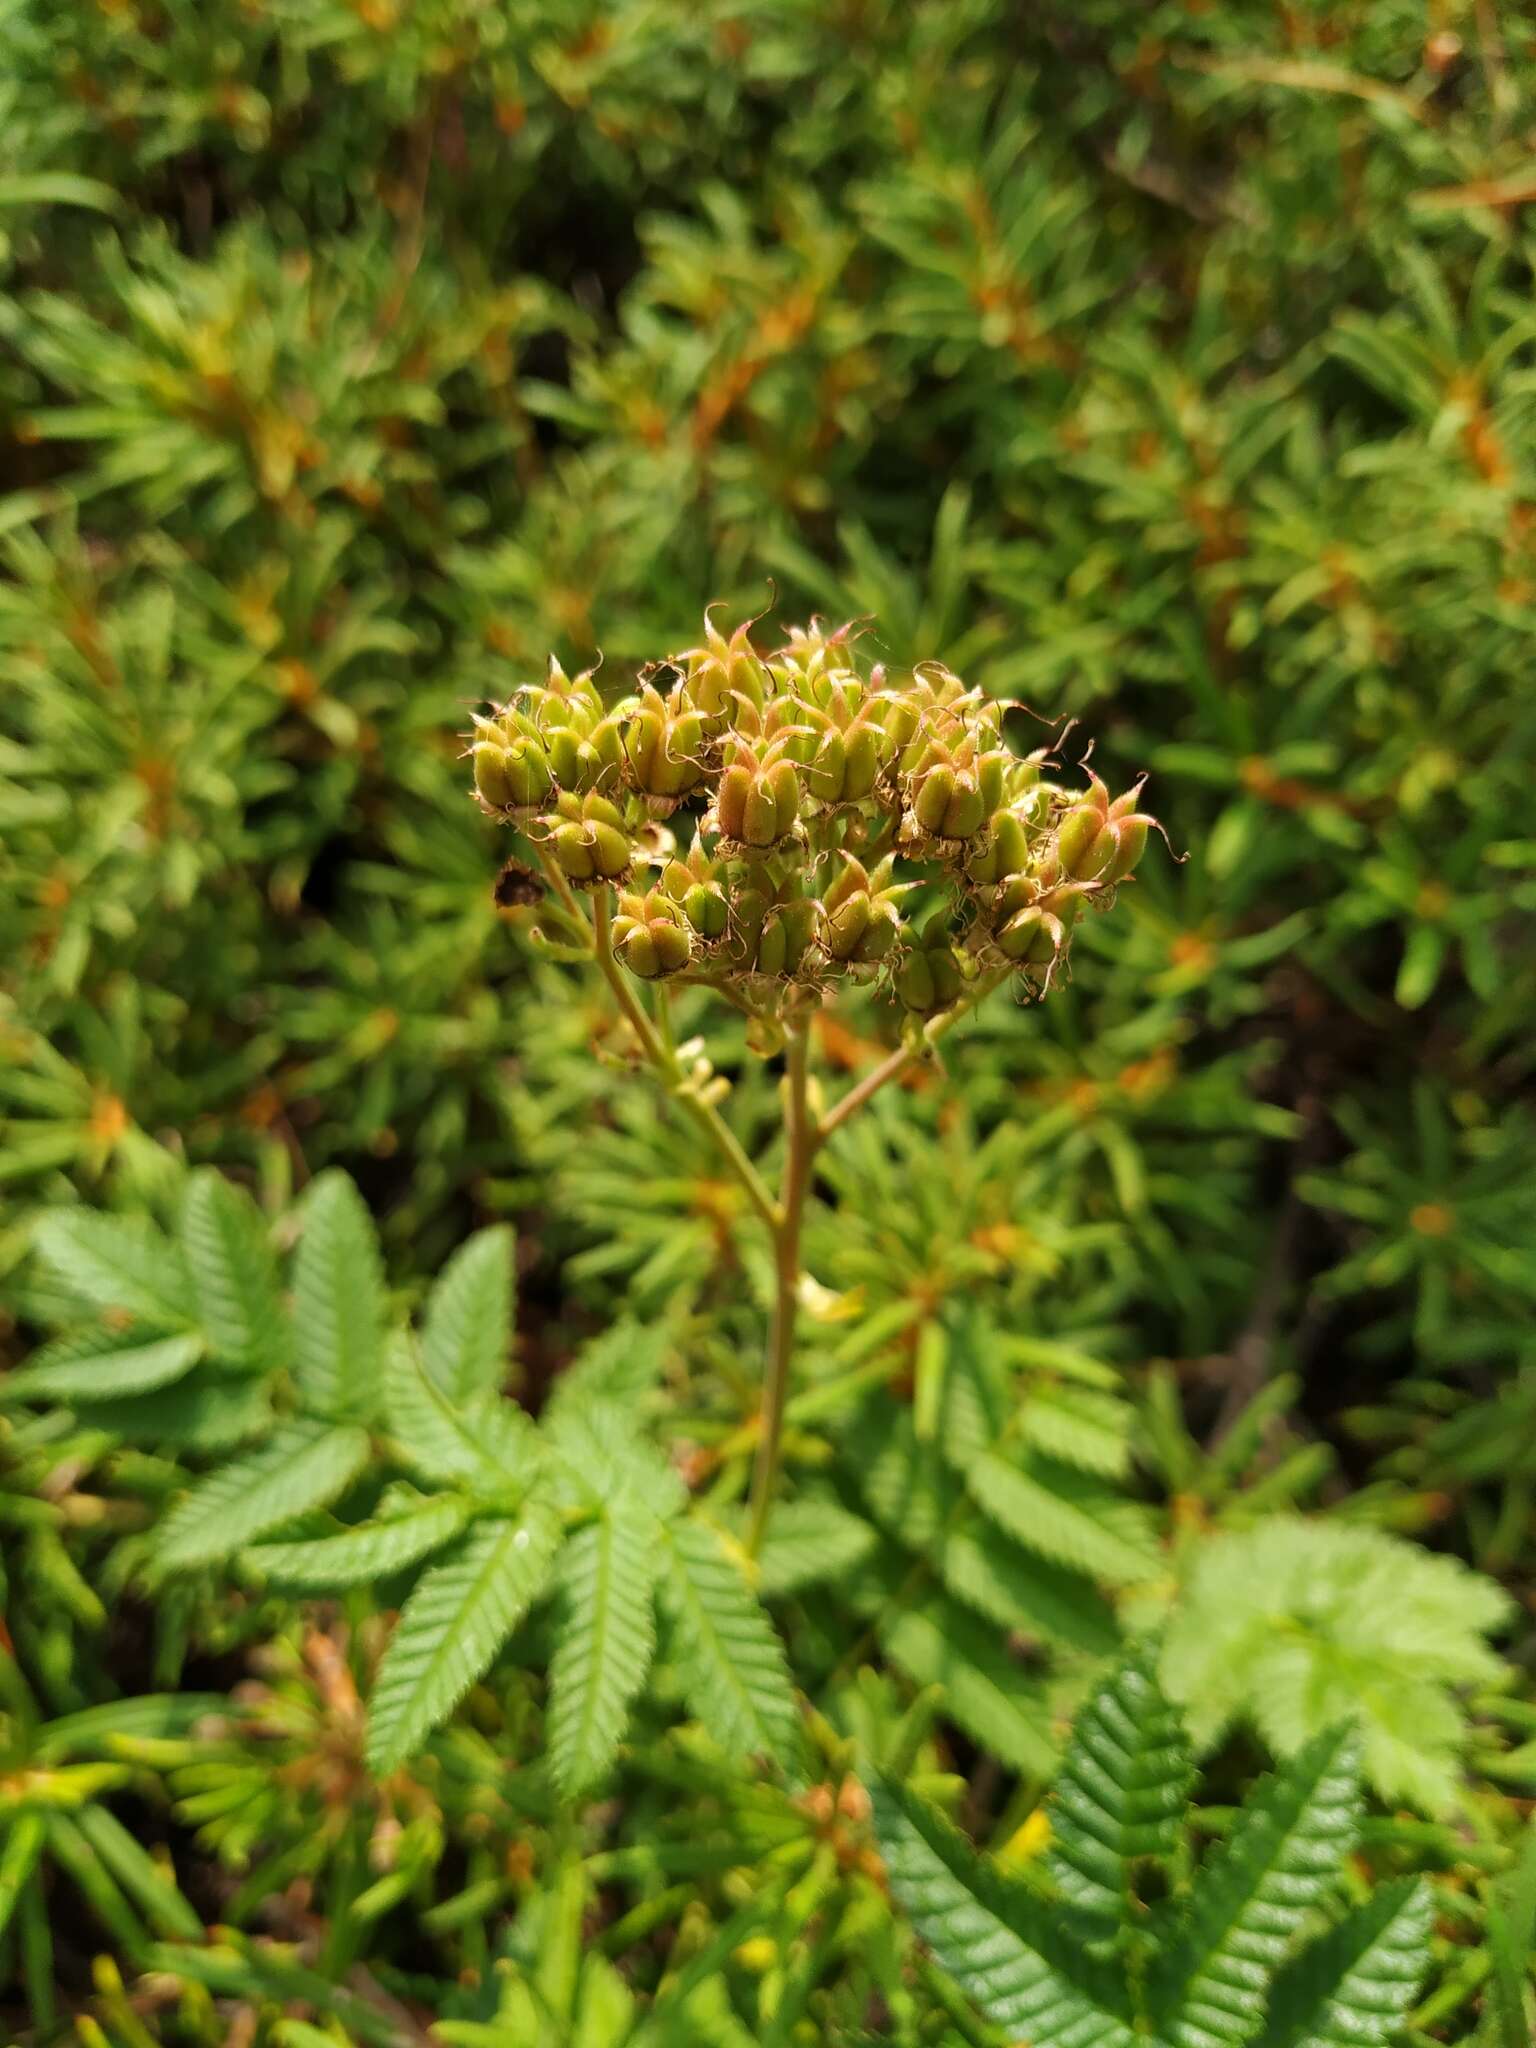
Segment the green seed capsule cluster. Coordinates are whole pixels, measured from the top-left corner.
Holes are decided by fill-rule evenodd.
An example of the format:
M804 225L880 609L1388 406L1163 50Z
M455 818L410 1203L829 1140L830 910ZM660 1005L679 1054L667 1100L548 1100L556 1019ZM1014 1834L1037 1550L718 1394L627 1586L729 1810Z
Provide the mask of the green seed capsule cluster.
M614 954L641 981L683 976L728 985L742 1006L767 1019L816 1003L839 981L874 982L919 1021L962 1002L980 978L1015 975L1024 993L1043 994L1064 969L1073 931L1085 913L1107 908L1142 856L1152 818L1139 808L1140 786L1114 799L1095 775L1079 790L1049 779L1047 752L1019 755L1004 740L1003 710L936 662L899 676L862 660L853 628L796 627L774 653L759 653L745 624L727 639L707 616L703 643L643 671L633 692L609 704L590 671L571 678L552 660L547 678L477 721L471 747L475 794L483 808L517 827L550 873L574 891L618 890L611 931Z

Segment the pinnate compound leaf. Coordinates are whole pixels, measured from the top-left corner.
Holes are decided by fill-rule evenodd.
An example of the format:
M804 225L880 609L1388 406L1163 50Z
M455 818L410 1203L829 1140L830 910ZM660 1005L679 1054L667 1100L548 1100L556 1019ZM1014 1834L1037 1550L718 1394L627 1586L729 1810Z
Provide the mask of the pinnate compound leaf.
M1053 1849L1049 1865L1062 1893L1105 1936L1129 1924L1135 1914L1134 1869L1141 1861L1166 1862L1178 1848L1193 1775L1192 1759L1178 1716L1158 1690L1153 1674L1154 1653L1144 1649L1131 1656L1096 1689L1074 1719L1071 1738L1056 1777L1049 1811Z
M167 1515L155 1540L155 1559L163 1570L188 1568L220 1561L288 1521L332 1502L362 1469L370 1453L369 1437L362 1429L330 1426L318 1421L296 1420L282 1424L262 1446L205 1476Z
M1242 1812L1226 1842L1207 1860L1196 1877L1183 1930L1152 1968L1150 1989L1154 2020L1172 2048L1234 2048L1253 2039L1265 2022L1270 1980L1307 1918L1326 1898L1358 1833L1360 1802L1359 1744L1345 1727L1326 1731L1263 1783Z
M688 1503L688 1492L675 1469L636 1426L632 1412L618 1402L594 1396L579 1409L566 1405L545 1420L541 1435L561 1466L563 1484L573 1503L600 1509L609 1501L626 1492L663 1522L683 1513Z
M376 1402L380 1378L385 1315L383 1268L373 1222L354 1184L346 1175L333 1169L319 1176L304 1202L304 1226L293 1265L294 1362L300 1397L307 1410L333 1419L356 1420L366 1417Z
M1095 1974L1060 1947L1048 1905L1010 1884L984 1862L946 1820L894 1780L880 1777L871 1786L877 1835L893 1893L939 1963L987 2018L1032 2048L1147 2048L1146 2042L1105 2002L1107 1995Z
M68 1292L91 1308L121 1311L153 1329L178 1329L190 1321L194 1312L188 1277L176 1246L144 1219L120 1217L85 1208L56 1210L38 1219L33 1240L46 1267Z
M967 1487L977 1505L1018 1542L1043 1557L1115 1586L1143 1583L1159 1574L1160 1557L1137 1509L1121 1497L1064 1467L1022 1469L992 1451L973 1459L965 1474Z
M367 1757L368 1768L376 1775L388 1774L416 1752L486 1670L545 1586L563 1534L558 1515L541 1503L529 1503L517 1519L494 1517L476 1523L453 1552L423 1576L405 1604L378 1671L371 1700Z
M781 1597L810 1584L842 1577L868 1559L878 1539L868 1523L829 1500L809 1498L781 1503L774 1510L758 1560L760 1590L765 1597Z
M655 1387L661 1375L670 1338L664 1324L620 1320L587 1343L555 1382L548 1405L547 1416L553 1420L584 1411L594 1400L629 1410Z
M404 1512L373 1520L343 1533L311 1540L260 1544L245 1551L245 1560L271 1578L296 1587L319 1590L371 1582L427 1557L462 1532L472 1511L471 1503L452 1494L421 1502Z
M940 1554L944 1584L955 1599L1004 1630L1053 1641L1100 1658L1113 1656L1122 1643L1113 1608L1089 1579L1027 1552L996 1527L972 1516L970 1524L953 1530L945 1537Z
M719 1533L704 1522L689 1519L668 1528L669 1568L661 1582L662 1596L672 1627L673 1645L691 1708L726 1752L741 1759L765 1754L788 1767L797 1749L798 1714L783 1649L775 1629Z
M411 1337L400 1332L387 1345L384 1381L386 1416L401 1457L422 1477L437 1484L464 1487L491 1497L526 1488L539 1468L543 1457L539 1435L530 1420L510 1403L485 1394L461 1407L454 1406L424 1371Z
M630 1708L645 1679L655 1648L653 1597L659 1534L654 1516L639 1506L620 1499L569 1539L562 1558L562 1602L558 1634L550 1669L550 1700L547 1734L554 1780L567 1799L581 1796L602 1777L622 1739Z
M101 1429L135 1444L216 1452L266 1436L274 1422L267 1388L261 1380L231 1376L204 1365L171 1384L135 1396L73 1401L71 1407L80 1426Z
M0 1379L0 1399L25 1399L64 1403L130 1397L165 1387L185 1376L202 1356L205 1341L198 1332L148 1339L133 1328L118 1332L95 1326L70 1333L43 1347L26 1366Z
M1491 1682L1503 1667L1483 1636L1508 1622L1511 1603L1502 1588L1449 1555L1437 1555L1386 1532L1348 1523L1274 1514L1246 1529L1217 1533L1202 1543L1167 1628L1159 1676L1168 1695L1183 1706L1196 1749L1207 1748L1233 1720L1249 1720L1279 1756L1292 1755L1323 1727L1349 1720L1362 1735L1364 1775L1384 1799L1444 1811L1455 1799L1467 1719L1456 1688Z
M1396 2040L1404 2018L1416 1996L1428 1964L1432 1905L1426 1882L1412 1877L1382 1884L1370 1899L1330 1932L1291 1961L1276 1976L1268 2021L1258 2048L1382 2048Z
M422 1358L425 1371L449 1402L462 1403L482 1394L499 1392L506 1374L513 1316L513 1234L507 1226L499 1225L475 1233L454 1254L428 1297L422 1332Z
M181 1244L192 1282L198 1316L217 1360L258 1372L286 1364L290 1333L283 1311L277 1267L263 1221L251 1198L210 1168L192 1174L183 1205Z
M941 1686L944 1714L998 1760L1027 1775L1042 1777L1054 1770L1057 1754L1048 1703L1021 1664L1012 1657L1002 1633L940 1595L894 1607L881 1628L881 1642L887 1654L918 1687Z

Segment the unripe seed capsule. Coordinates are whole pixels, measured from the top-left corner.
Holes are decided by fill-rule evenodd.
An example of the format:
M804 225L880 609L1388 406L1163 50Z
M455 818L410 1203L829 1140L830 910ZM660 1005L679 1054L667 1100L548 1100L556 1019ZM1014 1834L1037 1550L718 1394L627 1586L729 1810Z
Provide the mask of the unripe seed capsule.
M981 790L974 775L967 771L958 776L942 817L939 835L948 838L968 838L973 836L985 821L986 811Z
M935 1007L935 984L928 954L922 951L914 951L903 959L896 972L895 985L897 996L907 1008L918 1013L926 1013Z
M639 924L626 934L619 946L620 956L625 966L639 978L650 979L658 977L662 971L659 955L652 933L645 925Z
M963 980L959 965L952 952L947 949L941 952L930 953L929 958L937 1007L943 1007L956 1000L961 991Z
M554 785L548 761L543 749L537 742L524 738L513 743L507 750L505 771L511 795L510 802L517 808L530 808L543 802L550 793Z
M496 809L506 809L512 805L513 798L505 750L495 741L483 740L476 743L473 749L473 771L476 790L486 803Z
M900 931L900 917L894 905L887 902L874 904L869 925L857 950L857 957L860 961L872 963L884 959L894 947Z
M997 935L997 945L1006 958L1018 964L1043 964L1055 955L1056 945L1045 913L1034 907L1021 911L1009 921Z
M873 728L863 724L850 732L846 738L842 796L845 801L854 802L867 798L873 790L880 772L881 754L879 739Z
M823 905L830 914L851 897L868 894L871 885L869 875L862 862L852 855L845 855L843 868L823 893Z
M929 833L937 833L942 829L955 786L955 779L948 767L936 766L927 771L917 789L913 803L913 815L922 830Z
M683 900L684 912L694 931L707 941L713 941L724 935L729 921L729 907L723 893L716 887L699 884L689 890Z
M772 788L762 779L755 779L750 784L743 807L742 828L739 835L745 844L759 848L765 848L774 844L781 835L779 828L779 808Z
M835 908L829 906L827 950L835 960L844 961L853 958L870 927L872 912L869 896L854 894Z
M883 721L884 726L898 750L909 746L917 731L920 720L919 707L908 698L894 698L887 701Z
M720 829L725 836L739 841L745 838L745 803L753 787L753 777L749 768L739 763L727 768L721 776L717 799L717 816Z
M767 782L774 799L777 822L776 838L782 838L792 831L798 820L801 796L801 788L797 771L792 761L781 760L768 770Z
M691 956L691 947L687 930L683 925L667 920L657 920L650 925L649 930L657 955L662 973L675 973L687 964Z
M575 733L570 727L560 727L549 734L546 741L546 750L555 780L562 788L573 789L583 786L586 779L583 774L581 761L582 747Z
M1132 815L1114 822L1109 829L1114 842L1114 851L1101 877L1105 884L1112 885L1126 878L1138 864L1145 850L1150 819L1139 815Z
M1114 851L1114 840L1105 826L1102 812L1091 804L1082 804L1069 811L1059 827L1057 838L1057 851L1062 870L1075 880L1095 879L1107 867Z
M596 873L606 879L615 879L626 872L630 864L631 850L628 840L621 828L601 822L592 822L588 828L591 835L593 865Z
M840 800L844 792L847 764L845 747L841 736L834 732L824 736L807 768L806 783L810 795L819 802L831 803Z
M977 779L985 814L989 815L997 810L1003 799L1005 770L1010 765L1011 757L1002 752L991 752L982 756L977 767Z
M555 859L562 870L571 880L582 881L593 879L597 871L593 850L586 827L579 823L567 822L556 827L551 836L551 846Z

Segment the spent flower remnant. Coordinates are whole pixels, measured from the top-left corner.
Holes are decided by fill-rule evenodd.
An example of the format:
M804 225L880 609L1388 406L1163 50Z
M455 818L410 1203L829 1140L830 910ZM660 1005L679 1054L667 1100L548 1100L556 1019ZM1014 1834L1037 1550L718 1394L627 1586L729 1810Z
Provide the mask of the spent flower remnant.
M759 1050L778 1050L785 1024L827 1001L843 983L870 983L899 1002L914 1035L941 1014L967 1008L1011 975L1026 994L1044 995L1065 970L1074 929L1086 913L1108 909L1143 853L1151 820L1136 788L1114 799L1094 774L1078 789L1052 778L1046 750L1020 756L1005 743L1002 708L934 661L900 678L862 660L854 628L795 627L777 652L759 655L744 624L727 639L707 617L703 644L652 665L623 700L608 705L589 671L572 678L552 659L547 676L475 723L474 788L483 807L521 829L560 893L619 891L610 938L615 957L636 979L713 985L755 1018Z

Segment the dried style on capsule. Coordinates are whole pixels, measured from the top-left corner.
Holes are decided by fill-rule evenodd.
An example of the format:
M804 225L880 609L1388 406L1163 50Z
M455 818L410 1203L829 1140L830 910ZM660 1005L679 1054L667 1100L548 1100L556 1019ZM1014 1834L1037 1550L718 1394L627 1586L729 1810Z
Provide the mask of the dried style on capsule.
M857 627L794 626L778 649L760 651L747 621L727 637L706 614L702 643L644 668L630 692L607 700L590 671L571 677L552 659L546 677L476 721L471 743L474 794L484 809L514 826L561 885L619 893L610 931L615 958L640 980L704 978L768 1025L826 999L840 982L874 983L920 1031L1005 978L1038 997L1065 971L1073 933L1087 913L1105 911L1142 856L1153 817L1140 808L1141 785L1115 798L1096 774L1077 786L1061 780L1048 750L1017 756L1003 737L1003 708L935 661L900 675L861 658Z

